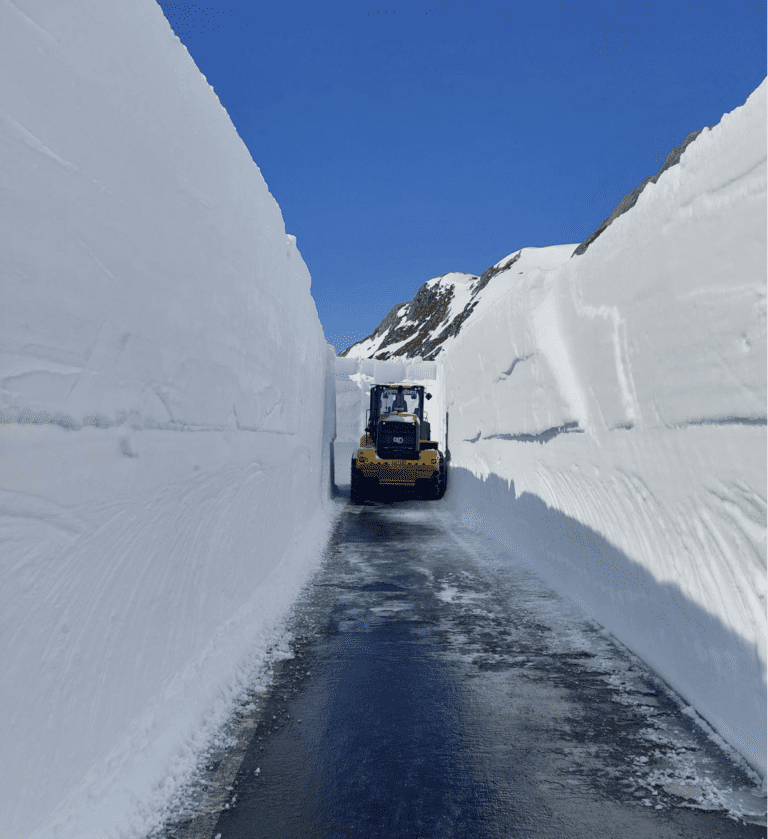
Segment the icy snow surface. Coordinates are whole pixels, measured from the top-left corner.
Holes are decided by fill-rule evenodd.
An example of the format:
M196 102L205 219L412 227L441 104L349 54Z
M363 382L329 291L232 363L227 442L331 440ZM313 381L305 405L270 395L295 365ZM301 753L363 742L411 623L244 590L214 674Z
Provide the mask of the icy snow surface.
M519 260L489 281L477 308L436 364L334 361L310 294L310 276L263 179L218 101L152 0L110 5L96 0L15 0L0 6L0 76L1 300L0 311L0 523L3 692L0 696L0 836L29 839L142 839L161 819L245 687L263 678L271 656L285 655L284 616L319 559L334 517L328 493L335 390L340 393L337 482L348 480L350 451L364 421L365 394L372 382L408 379L428 386L433 435L443 442L450 410L451 483L442 507L494 537L592 615L657 670L713 728L765 775L765 85L696 142L580 258L568 258L575 245L523 249Z
M765 777L766 738L766 81L747 100L689 146L678 164L645 189L634 208L616 220L582 256L565 259L559 267L528 267L520 260L488 283L494 304L474 313L438 360L440 389L450 414L451 488L445 499L461 519L503 541L650 664Z
M310 276L259 171L214 94L152 0L116 4L93 0L0 3L0 191L0 271L3 289L0 316L0 548L2 552L0 694L0 837L144 837L245 684L258 677L280 639L282 618L319 558L333 519L328 489L334 416L333 349L326 343L310 292Z
M445 502L463 522L500 540L658 671L708 724L766 777L766 86L765 80L746 102L698 136L674 166L644 190L634 208L615 220L583 256L570 258L576 244L521 249L496 263L510 268L492 277L458 335L445 341L430 388L437 397L427 404L434 439L445 440L445 411L450 415L448 440L452 459ZM369 384L409 374L410 359L362 360L362 344L337 362L338 430L336 479L349 482L347 450L362 431Z

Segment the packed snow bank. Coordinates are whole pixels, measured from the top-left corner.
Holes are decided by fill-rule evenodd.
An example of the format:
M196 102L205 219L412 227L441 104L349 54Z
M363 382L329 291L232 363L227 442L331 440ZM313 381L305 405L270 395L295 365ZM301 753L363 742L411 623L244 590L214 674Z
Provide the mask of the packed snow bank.
M113 5L100 0L18 1L1 5L0 165L4 201L0 213L0 271L4 290L0 310L0 494L3 577L0 593L3 690L0 700L0 837L143 836L194 762L196 752L263 658L302 582L318 563L332 522L329 455L334 423L334 360L310 294L310 277L292 236L286 235L280 209L220 104L152 0Z
M446 501L464 521L502 539L650 664L765 778L766 762L766 82L745 103L702 134L685 150L680 162L646 187L634 208L614 221L583 256L567 259L557 268L515 265L494 277L486 290L494 305L477 311L438 360L440 387L448 403L452 460Z

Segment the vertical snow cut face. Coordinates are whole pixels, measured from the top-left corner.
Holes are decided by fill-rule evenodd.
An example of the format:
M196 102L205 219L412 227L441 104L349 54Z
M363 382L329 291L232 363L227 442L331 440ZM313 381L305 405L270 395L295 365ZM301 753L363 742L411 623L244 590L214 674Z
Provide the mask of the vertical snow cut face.
M152 0L113 4L83 0L39 4L20 0L1 5L0 165L3 199L0 209L0 452L0 535L5 573L0 593L2 668L7 689L1 695L0 837L145 836L218 721L279 638L278 624L314 563L330 522L328 451L334 426L334 353L325 340L310 291L309 272L260 173L220 104Z
M765 778L766 745L766 81L745 102L688 145L677 164L645 187L634 206L605 229L584 254L547 269L523 271L495 297L493 306L476 313L438 361L440 388L449 400L452 462L447 499L458 516L502 540L577 601L628 646L650 663Z

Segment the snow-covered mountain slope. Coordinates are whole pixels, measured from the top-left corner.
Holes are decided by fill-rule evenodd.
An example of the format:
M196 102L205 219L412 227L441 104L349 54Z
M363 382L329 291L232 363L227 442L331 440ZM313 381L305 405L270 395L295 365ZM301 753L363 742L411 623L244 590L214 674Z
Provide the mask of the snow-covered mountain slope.
M412 301L396 305L372 334L343 350L338 357L361 358L374 358L380 360L404 360L417 358L432 361L450 345L470 316L476 319L492 305L494 300L518 276L535 268L547 270L560 264L571 256L575 245L557 245L544 248L524 248L506 257L478 276L455 272L431 279L423 284Z
M575 245L521 250L497 263L483 289L479 278L453 274L427 282L419 294L445 305L434 319L419 318L419 308L405 303L394 311L390 323L347 351L347 359L379 358L405 362L417 355L437 359L437 399L429 405L438 439L442 439L443 406L449 412L451 464L446 502L462 520L503 541L649 663L765 778L766 750L766 81L742 105L694 137L674 164L640 190L633 205L606 225L582 255L572 256Z
M225 112L153 0L109 4L98 0L16 1L0 5L0 187L0 410L0 551L0 664L4 686L0 694L0 837L144 837L218 722L279 639L280 621L318 559L332 520L328 454L334 421L333 349L326 343L310 291L310 276L272 195Z
M260 174L221 106L152 0L114 4L96 0L16 1L0 6L0 188L0 413L0 650L4 689L0 694L0 837L31 839L142 839L155 826L241 690L285 644L281 620L316 564L334 519L328 502L329 444L334 428L334 361L311 298L309 273ZM388 345L389 327L366 351L399 358L437 357L437 365L377 368L350 351L341 375L349 416L360 417L365 389L376 376L423 378L435 392L429 415L441 441L443 408L450 407L451 479L444 503L465 521L504 541L657 668L717 730L765 775L765 83L746 103L691 142L684 154L577 258L571 245L516 251L479 278L453 275L433 281L422 302L392 318L404 332ZM341 435L354 437L354 417Z
M595 239L617 218L635 205L641 193L649 183L656 183L661 175L671 167L678 164L681 156L690 143L696 139L700 133L710 127L706 127L690 133L683 142L671 150L659 171L656 175L647 177L618 203L609 216L595 231L576 248L573 255L582 255Z
M419 288L413 300L394 306L374 332L339 353L340 357L388 359L414 359L433 360L446 349L471 315L479 316L515 277L534 269L548 270L561 264L572 256L581 256L606 228L635 205L640 195L649 184L655 184L664 172L678 164L685 150L707 127L690 133L681 144L672 149L657 174L646 178L619 202L607 219L583 242L577 245L559 245L541 248L524 248L504 258L478 276L457 272L430 279ZM506 271L506 277L494 284L493 291L485 291L490 281Z

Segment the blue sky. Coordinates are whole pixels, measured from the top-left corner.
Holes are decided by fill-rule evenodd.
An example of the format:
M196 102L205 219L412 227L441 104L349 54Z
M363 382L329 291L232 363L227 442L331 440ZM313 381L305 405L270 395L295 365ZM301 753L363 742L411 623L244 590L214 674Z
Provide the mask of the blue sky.
M340 350L371 332L394 305L412 298L422 282L450 271L479 272L521 247L580 242L594 231L626 193L661 167L669 151L695 129L718 123L723 114L741 105L766 76L766 3L572 3L566 2L510 3L363 2L255 2L251 0L194 3L160 0L166 17L215 91L265 179L312 275L312 291L327 339Z

